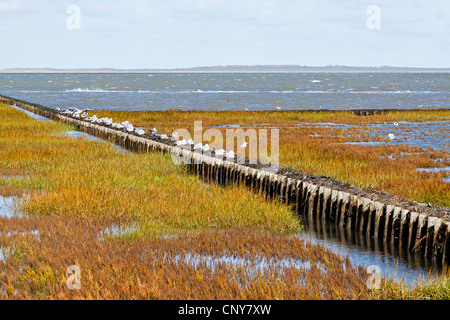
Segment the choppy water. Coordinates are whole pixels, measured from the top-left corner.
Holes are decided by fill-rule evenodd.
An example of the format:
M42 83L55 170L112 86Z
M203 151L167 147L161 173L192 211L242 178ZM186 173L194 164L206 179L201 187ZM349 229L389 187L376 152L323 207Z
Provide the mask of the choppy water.
M171 73L161 74L0 74L0 93L51 107L81 107L95 109L124 110L165 110L170 109L195 110L276 110L276 106L282 109L316 109L320 106L324 109L351 109L416 108L450 108L450 73L280 73L233 73L229 74L211 73Z

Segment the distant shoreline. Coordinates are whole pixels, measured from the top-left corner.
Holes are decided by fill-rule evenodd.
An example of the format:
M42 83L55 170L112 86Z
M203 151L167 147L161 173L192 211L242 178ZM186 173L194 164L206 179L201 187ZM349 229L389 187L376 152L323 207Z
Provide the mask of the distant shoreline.
M101 68L64 69L42 68L9 68L0 70L0 73L6 74L35 73L49 73L47 74L64 73L450 73L450 68L426 68L382 67L360 67L338 66L312 67L298 66L222 66L200 67L188 68L166 69L123 69Z

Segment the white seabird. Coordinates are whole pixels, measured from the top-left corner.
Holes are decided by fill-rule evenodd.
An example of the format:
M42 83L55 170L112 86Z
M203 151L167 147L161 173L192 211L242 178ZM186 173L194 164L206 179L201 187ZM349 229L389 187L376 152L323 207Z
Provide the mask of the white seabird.
M234 158L235 157L235 153L232 151L227 152L225 155L227 158Z
M74 113L78 113L81 114L82 112L83 111L75 107L72 107L68 109Z
M124 128L124 126L122 124L113 122L111 126L114 128L119 129L119 130Z
M199 143L194 145L194 150L204 149L203 148L203 147L202 143Z
M225 150L224 149L220 149L215 151L215 155L224 155L225 154Z
M121 123L125 128L128 132L132 132L134 131L134 127L129 121L125 121Z
M183 140L176 141L175 144L178 146L182 146L187 144L187 142L184 138Z
M177 141L179 139L179 135L178 132L173 132L171 135L171 137L173 141Z
M99 122L105 125L110 126L113 124L113 120L109 118L103 118L99 119Z

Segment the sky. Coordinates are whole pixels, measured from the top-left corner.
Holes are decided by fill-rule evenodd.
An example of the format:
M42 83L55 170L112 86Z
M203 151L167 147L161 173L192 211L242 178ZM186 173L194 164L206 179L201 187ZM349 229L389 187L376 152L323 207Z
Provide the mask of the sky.
M201 0L57 0L0 0L0 69L9 68L172 68L223 65L286 65L290 64L314 66L341 65L355 66L450 67L450 0Z

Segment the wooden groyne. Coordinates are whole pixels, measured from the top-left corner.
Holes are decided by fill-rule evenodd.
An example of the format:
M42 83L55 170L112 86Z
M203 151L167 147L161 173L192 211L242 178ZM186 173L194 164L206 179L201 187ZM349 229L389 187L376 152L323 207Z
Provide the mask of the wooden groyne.
M81 131L109 141L131 151L142 152L164 152L171 153L184 161L188 167L189 172L209 182L214 182L225 186L231 184L242 184L270 198L277 198L294 208L295 212L311 221L327 221L336 225L342 230L350 230L366 237L381 241L392 249L417 254L439 263L447 264L450 260L450 235L449 208L439 208L406 201L391 201L390 197L384 198L374 193L358 192L358 188L344 188L323 183L318 179L298 173L293 173L281 168L275 172L266 170L262 165L239 164L235 161L215 156L210 152L204 153L177 147L171 142L149 134L142 136L67 116L53 109L0 95L0 103L16 106L47 118L75 126Z

